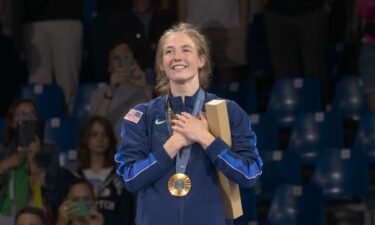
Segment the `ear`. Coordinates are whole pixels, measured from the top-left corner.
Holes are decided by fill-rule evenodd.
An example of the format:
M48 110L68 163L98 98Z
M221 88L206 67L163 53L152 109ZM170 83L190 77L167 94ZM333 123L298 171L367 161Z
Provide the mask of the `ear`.
M200 56L199 57L198 68L201 69L206 63L206 58L202 55Z

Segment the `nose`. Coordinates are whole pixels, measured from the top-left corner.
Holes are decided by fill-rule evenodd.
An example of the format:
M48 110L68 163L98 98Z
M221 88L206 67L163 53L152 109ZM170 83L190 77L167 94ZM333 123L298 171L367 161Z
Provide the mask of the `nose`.
M173 59L175 61L180 61L182 57L181 51L177 50L174 52Z
M98 135L98 139L101 141L104 141L106 139L107 135L104 133L102 133Z

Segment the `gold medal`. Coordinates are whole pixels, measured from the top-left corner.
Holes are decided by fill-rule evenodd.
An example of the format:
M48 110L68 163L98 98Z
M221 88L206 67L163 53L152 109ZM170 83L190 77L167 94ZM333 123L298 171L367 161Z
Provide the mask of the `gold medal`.
M177 173L172 176L171 177L168 182L168 187L169 191L173 196L180 197L184 196L188 194L191 188L191 181L189 177L185 174L181 173Z

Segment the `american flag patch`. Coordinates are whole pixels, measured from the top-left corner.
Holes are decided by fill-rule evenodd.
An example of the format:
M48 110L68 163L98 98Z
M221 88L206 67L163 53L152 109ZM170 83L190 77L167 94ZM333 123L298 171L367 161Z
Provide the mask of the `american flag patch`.
M125 115L124 119L135 123L138 123L143 114L143 112L133 109L132 109Z

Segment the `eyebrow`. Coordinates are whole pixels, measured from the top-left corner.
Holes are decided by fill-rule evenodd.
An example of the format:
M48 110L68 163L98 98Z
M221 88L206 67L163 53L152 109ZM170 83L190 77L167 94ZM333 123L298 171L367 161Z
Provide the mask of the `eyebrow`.
M182 45L181 48L192 48L194 47L188 44L185 45ZM165 49L173 49L177 47L171 45L170 46L166 46Z

